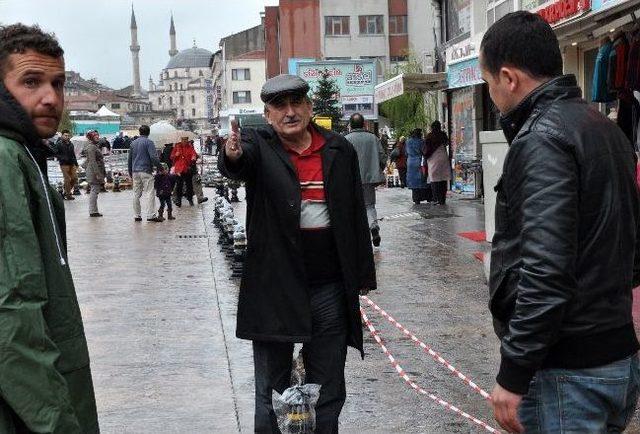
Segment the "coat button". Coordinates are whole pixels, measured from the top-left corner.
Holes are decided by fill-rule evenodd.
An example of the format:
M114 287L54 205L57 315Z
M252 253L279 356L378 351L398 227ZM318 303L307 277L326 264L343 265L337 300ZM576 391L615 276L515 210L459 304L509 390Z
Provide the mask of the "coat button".
M292 209L293 208L295 204L294 203L293 201L289 201L289 205Z

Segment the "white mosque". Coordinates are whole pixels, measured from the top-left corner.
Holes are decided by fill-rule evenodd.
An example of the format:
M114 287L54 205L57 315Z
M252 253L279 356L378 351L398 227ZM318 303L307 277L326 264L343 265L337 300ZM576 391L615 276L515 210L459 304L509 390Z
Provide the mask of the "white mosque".
M194 40L193 47L180 51L176 49L176 35L174 22L172 14L170 25L170 40L169 61L160 74L157 85L150 76L149 81L148 99L153 111L174 111L177 123L192 123L196 129L203 130L211 128L210 119L212 115L212 98L213 94L211 65L213 53L205 49L197 47ZM134 92L140 89L140 79L138 53L140 48L137 41L137 27L134 14L132 10L131 25L131 48L133 64Z

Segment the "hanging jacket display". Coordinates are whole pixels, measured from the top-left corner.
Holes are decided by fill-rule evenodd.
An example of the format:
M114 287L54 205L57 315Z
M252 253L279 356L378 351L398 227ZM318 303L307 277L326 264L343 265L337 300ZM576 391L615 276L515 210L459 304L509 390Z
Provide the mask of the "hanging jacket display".
M600 47L596 59L596 63L593 80L592 93L592 102L610 102L615 100L615 96L609 92L608 82L609 62L613 44L609 38L607 38Z

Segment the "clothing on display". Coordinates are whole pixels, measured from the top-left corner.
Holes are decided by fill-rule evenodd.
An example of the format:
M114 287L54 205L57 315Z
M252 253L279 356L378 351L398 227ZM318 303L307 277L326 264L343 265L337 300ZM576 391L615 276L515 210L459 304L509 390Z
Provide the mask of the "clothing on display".
M602 42L597 54L593 78L592 95L592 102L607 103L607 108L616 112L616 117L611 119L622 129L633 145L638 150L638 129L640 121L640 100L636 96L640 90L640 34L635 26L631 32L621 31L615 34L612 39L605 37ZM617 103L613 108L611 103Z

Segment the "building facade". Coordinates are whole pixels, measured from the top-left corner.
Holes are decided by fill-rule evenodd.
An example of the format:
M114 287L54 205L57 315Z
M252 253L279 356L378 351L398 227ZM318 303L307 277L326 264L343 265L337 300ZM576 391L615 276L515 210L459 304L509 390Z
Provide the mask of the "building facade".
M148 100L153 111L164 112L175 112L175 123L180 127L202 130L210 129L213 121L211 108L213 87L211 64L213 59L213 53L195 45L191 48L177 52L174 21L171 17L170 34L171 48L169 52L170 58L166 66L161 72L157 84L150 76L149 83Z
M231 119L236 119L243 125L264 123L263 116L264 106L260 99L260 93L262 86L266 80L265 41L265 28L263 15L261 24L241 32L222 38L220 42L220 54L213 57L212 68L214 95L214 108L220 128L228 131Z
M631 42L636 38L633 32L637 27L636 18L640 12L640 0L444 0L440 2L443 49L446 65L448 88L445 92L442 119L447 123L451 139L456 177L453 189L463 192L482 194L484 189L473 169L483 158L479 132L499 130L499 114L490 100L487 87L481 79L478 56L483 35L492 24L508 13L519 10L527 10L539 14L550 23L559 41L564 63L564 72L574 74L583 92L583 97L608 115L620 108L619 99L620 91L631 93L636 89L620 89L608 94L605 101L594 101L594 73L599 50L619 37ZM629 136L638 143L637 124Z

